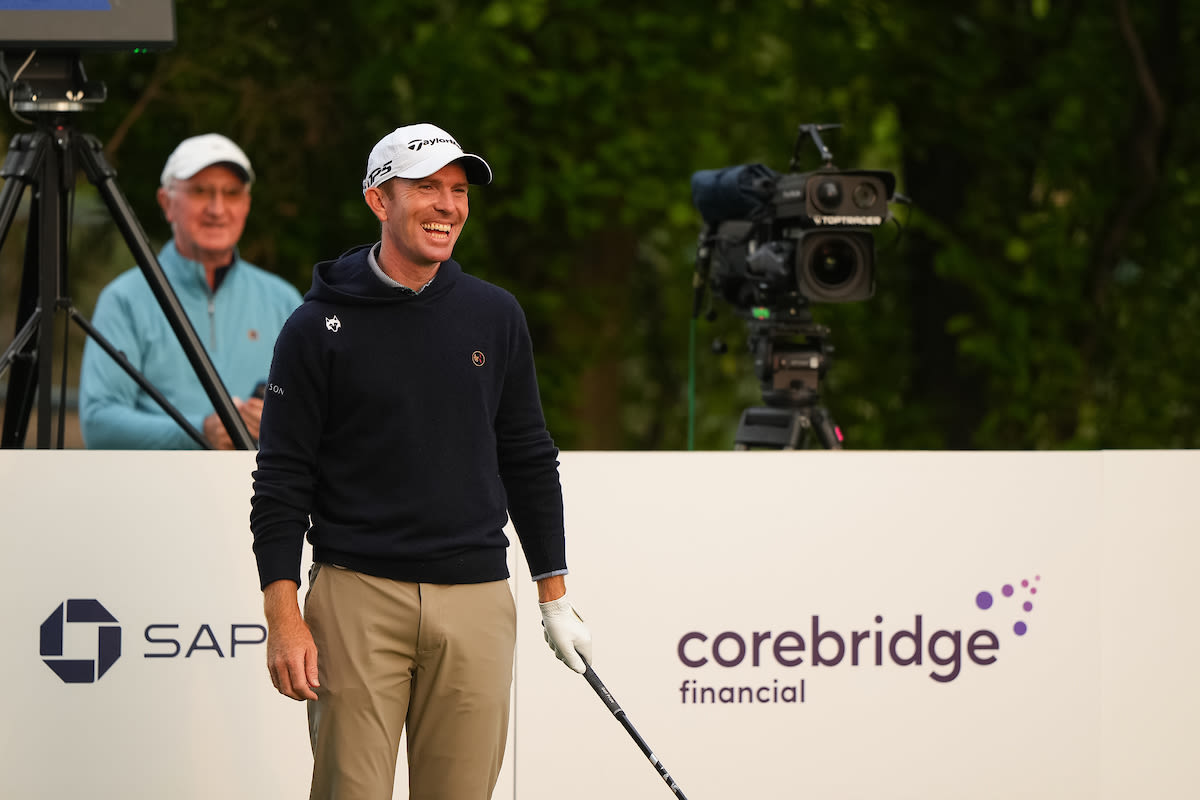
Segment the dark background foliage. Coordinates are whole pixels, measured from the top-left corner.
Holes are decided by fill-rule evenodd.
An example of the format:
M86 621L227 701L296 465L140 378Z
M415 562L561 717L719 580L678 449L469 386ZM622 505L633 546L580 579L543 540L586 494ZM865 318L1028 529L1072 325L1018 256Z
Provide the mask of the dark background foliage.
M307 289L312 264L378 235L359 188L367 153L374 142L397 125L431 120L490 161L497 181L472 193L472 217L456 254L469 270L516 292L530 317L550 430L565 449L680 449L687 445L689 375L695 381L695 446L728 449L742 409L761 402L741 321L716 299L717 319L696 321L696 358L688 361L694 256L701 220L691 203L689 177L696 170L754 161L786 170L801 122L838 122L844 127L825 136L839 167L891 169L914 205L893 208L899 223L880 230L877 294L866 302L812 307L838 350L820 391L854 448L1171 448L1200 446L1200 384L1189 375L1200 359L1200 277L1196 63L1200 7L1177 0L1087 3L1069 0L881 3L810 0L632 4L579 0L496 0L492 2L358 2L178 0L176 48L159 54L85 54L88 75L108 86L109 100L78 123L100 138L143 225L156 245L169 235L152 196L163 161L180 138L205 131L221 131L244 145L259 175L242 254ZM80 188L71 262L75 299L86 313L103 283L131 264L84 183ZM10 320L22 236L15 229L0 254L0 316ZM9 115L0 120L0 143L27 127ZM727 340L728 353L710 353L713 338Z

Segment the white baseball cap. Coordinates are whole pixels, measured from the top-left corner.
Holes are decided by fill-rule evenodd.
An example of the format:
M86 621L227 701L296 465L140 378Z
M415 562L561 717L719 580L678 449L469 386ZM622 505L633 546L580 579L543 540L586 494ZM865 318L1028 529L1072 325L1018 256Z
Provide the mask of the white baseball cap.
M478 185L488 185L492 179L491 167L478 155L465 153L456 140L443 130L431 124L419 123L398 128L381 139L372 149L368 159L366 176L363 181L363 192L392 178L425 178L452 162L459 162L464 169L469 182Z
M217 164L226 164L236 168L243 180L253 182L255 178L249 159L239 146L223 135L212 133L187 138L182 141L169 156L161 175L161 185L165 187L173 179L186 180L205 168Z

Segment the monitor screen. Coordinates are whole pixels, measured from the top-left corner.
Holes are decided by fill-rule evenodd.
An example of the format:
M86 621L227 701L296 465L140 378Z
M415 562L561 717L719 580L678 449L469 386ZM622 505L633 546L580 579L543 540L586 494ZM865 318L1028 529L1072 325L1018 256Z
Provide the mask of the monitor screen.
M125 49L163 50L174 46L176 37L175 29L174 0L0 0L0 49L114 50Z

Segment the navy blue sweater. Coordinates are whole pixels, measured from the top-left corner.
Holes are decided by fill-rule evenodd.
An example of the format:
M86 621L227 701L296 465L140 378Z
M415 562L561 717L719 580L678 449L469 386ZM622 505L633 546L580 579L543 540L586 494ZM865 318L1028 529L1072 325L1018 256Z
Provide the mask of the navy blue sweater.
M315 267L313 286L284 326L276 344L262 416L250 519L261 585L283 578L300 582L299 567L306 530L317 561L336 564L368 574L412 582L473 583L507 578L505 526L509 513L534 577L566 572L562 498L556 448L546 428L541 407L528 328L521 308L511 293L464 273L454 260L443 262L433 283L418 295L384 285L370 268L365 245Z

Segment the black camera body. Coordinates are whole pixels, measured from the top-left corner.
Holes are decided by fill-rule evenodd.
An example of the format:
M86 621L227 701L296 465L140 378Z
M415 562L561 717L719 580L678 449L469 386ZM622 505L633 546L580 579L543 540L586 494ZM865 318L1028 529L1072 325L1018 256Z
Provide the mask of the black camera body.
M802 302L837 303L864 301L873 296L875 283L875 254L874 231L890 218L889 202L895 194L895 175L882 170L836 169L830 163L812 172L778 173L758 163L694 173L692 179L693 200L706 222L698 253L698 282L709 281L714 291L738 309L778 308ZM820 142L814 126L802 126L802 134L811 134Z
M891 219L889 204L896 196L894 175L888 171L834 168L832 156L821 140L820 132L837 125L801 124L788 173L780 173L757 163L696 172L691 179L693 202L705 221L698 244L693 289L693 320L700 315L705 290L710 287L748 321L747 349L752 353L765 407L746 409L738 426L734 448L773 447L796 450L815 440L828 449L842 449L842 432L819 400L819 382L831 364L833 351L828 328L814 321L808 303L849 303L871 298L875 287L875 230ZM797 168L803 139L810 138L821 154L824 166L805 173ZM725 352L724 342L714 341L714 352Z
M55 51L123 50L137 52L168 49L176 45L175 0L115 0L83 2L37 2L26 0L26 2L0 3L0 49Z
M107 91L103 83L87 79L81 59L82 53L90 51L129 51L135 53L166 50L174 46L176 39L174 0L89 0L85 2L4 2L0 0L0 94L7 97L11 111L32 114L82 111L106 101Z

